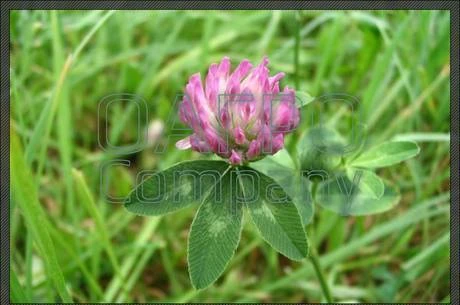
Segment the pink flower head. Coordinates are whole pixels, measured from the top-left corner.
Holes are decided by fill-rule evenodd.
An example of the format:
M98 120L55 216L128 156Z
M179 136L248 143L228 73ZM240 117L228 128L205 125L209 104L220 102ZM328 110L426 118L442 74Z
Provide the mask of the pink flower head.
M199 152L212 152L228 160L233 165L241 164L259 159L266 155L272 155L284 147L284 135L296 128L299 122L299 112L295 104L295 96L294 91L286 86L280 93L279 82L284 76L282 72L269 77L268 60L265 56L259 66L253 68L252 64L247 60L243 60L232 73L229 57L224 57L219 64L211 64L204 85L199 73L192 75L186 85L184 98L180 105L179 114L181 121L193 129L194 133L176 143L176 147L180 149L190 148Z

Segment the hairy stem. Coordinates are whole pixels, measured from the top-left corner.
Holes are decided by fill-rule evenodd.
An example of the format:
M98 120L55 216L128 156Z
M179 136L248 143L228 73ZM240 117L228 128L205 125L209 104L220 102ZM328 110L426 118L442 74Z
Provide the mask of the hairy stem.
M328 303L333 303L332 295L331 295L329 287L325 278L323 270L321 267L316 250L316 247L313 241L314 233L314 229L311 233L310 244L310 251L309 258L314 268L315 272L320 284L323 294L325 298ZM317 186L318 188L318 182L313 182L311 192L313 200L316 196Z
M317 256L316 249L314 249L311 245L310 249L310 253L309 258L313 265L316 274L319 280L322 291L325 298L328 303L333 303L332 297L322 269L319 261Z

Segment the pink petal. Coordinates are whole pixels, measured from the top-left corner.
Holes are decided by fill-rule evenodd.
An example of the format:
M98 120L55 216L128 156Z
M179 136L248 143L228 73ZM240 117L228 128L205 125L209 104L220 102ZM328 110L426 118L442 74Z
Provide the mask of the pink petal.
M191 148L190 137L191 136L189 136L185 138L178 141L177 141L175 145L177 149L183 150Z
M281 96L281 101L277 103L279 104L274 106L272 121L272 125L275 132L290 132L296 128L299 122L300 118L300 114L295 104L294 95L292 90L286 87L283 92Z
M208 73L206 77L205 90L206 94L206 98L208 99L210 106L213 110L215 110L215 106L217 102L217 98L219 93L219 79L217 73L218 68L217 64L212 64L209 68Z
M220 118L221 124L224 129L228 129L230 125L230 117L228 109L228 104L225 104L224 107L221 108L220 113Z
M231 164L236 165L240 165L242 162L242 158L240 154L234 150L233 149L230 157L229 160Z
M240 90L240 83L241 81L244 77L249 72L252 67L252 64L246 59L239 64L239 65L231 75L230 74L229 80L227 84L226 93L229 94L235 94L239 92Z
M190 143L193 150L199 152L210 152L210 149L208 144L198 136L195 134L194 134L190 136Z
M249 147L247 152L247 156L249 160L253 159L259 156L260 154L261 148L261 144L259 140L254 140L250 142Z
M281 132L280 134L275 135L272 140L272 150L271 154L275 154L277 152L281 149L283 148L284 144L284 136Z
M271 89L273 90L274 86L278 84L281 79L285 76L285 73L281 72L279 73L278 73L272 77L269 77L269 84Z
M225 139L215 130L211 128L209 128L204 130L205 138L206 141L212 151L217 154L223 156L228 156L230 151L229 150L228 146L227 139Z
M231 65L229 57L225 56L221 61L221 62L218 67L218 76L221 77L227 78L230 70Z
M234 129L233 134L235 141L236 144L241 145L245 144L247 140L244 132L242 128L238 126Z
M287 131L291 124L291 119L293 116L293 108L289 104L285 102L281 102L280 104L274 107L273 120L273 125L275 130L278 131Z

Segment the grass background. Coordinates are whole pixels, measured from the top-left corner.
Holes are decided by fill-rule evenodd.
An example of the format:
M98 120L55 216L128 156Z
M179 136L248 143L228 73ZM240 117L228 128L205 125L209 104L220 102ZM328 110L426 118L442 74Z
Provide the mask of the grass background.
M285 71L287 76L282 83L316 96L340 92L358 97L371 144L396 138L416 140L422 148L418 158L378 172L399 187L403 198L397 207L383 214L363 217L341 217L318 207L308 231L312 233L335 301L388 302L446 302L450 301L449 252L449 35L450 19L448 11L208 11L118 12L96 11L12 11L10 15L11 148L10 259L11 301L140 302L205 302L255 301L264 302L317 302L323 300L310 261L292 262L279 255L263 242L249 223L245 225L240 246L223 276L208 290L194 291L187 274L186 253L187 235L195 210L189 209L159 218L138 217L126 212L120 204L110 204L100 183L101 176L106 179L111 197L124 197L135 184L136 174L143 169L163 169L179 161L201 157L194 153L174 150L174 141L167 141L171 126L168 122L176 94L181 93L189 75L198 71L203 75L209 65L228 55L234 64L245 58L258 63L263 55L269 55L271 72ZM98 115L98 103L106 96L115 93L137 94L146 100L149 121L141 121L143 129L153 120L164 124L164 135L156 141L168 146L165 154L155 153L151 146L136 153L102 149L98 144L98 124L109 124L104 131L112 145L128 145L136 142L138 133L136 110L130 103L115 103L107 114ZM305 122L288 140L287 149L295 152L295 143L308 126ZM130 166L114 166L102 174L101 166L116 159L130 160ZM326 114L341 128L343 112L330 108ZM308 115L313 106L306 106L303 115Z

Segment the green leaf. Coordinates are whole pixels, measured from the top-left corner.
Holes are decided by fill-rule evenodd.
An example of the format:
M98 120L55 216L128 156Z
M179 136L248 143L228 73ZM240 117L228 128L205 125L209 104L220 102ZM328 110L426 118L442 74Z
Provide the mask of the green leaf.
M293 260L300 260L306 257L308 253L308 245L306 236L299 213L295 205L291 199L281 186L271 178L258 171L248 167L242 167L237 170L239 183L241 187L245 204L249 210L252 220L263 238L276 250L287 257Z
M292 199L298 210L301 216L303 225L305 226L311 222L314 212L313 202L309 188L309 183L307 179L301 175L300 170L296 170L289 155L284 149L272 156L268 156L263 159L253 163L251 163L250 167L255 169L268 176L274 179Z
M288 168L294 170L296 167L294 160L291 157L290 153L284 148L273 155L270 155L259 161L267 160L271 160L281 165L286 168Z
M188 243L188 260L189 272L192 284L196 289L201 289L205 288L215 281L222 273L233 255L238 245L241 233L242 225L242 203L237 201L236 182L236 176L233 169L223 171L221 177L214 186L210 186L210 191L205 198L196 215L191 226Z
M295 95L297 108L301 108L309 104L315 100L315 97L312 97L309 93L300 91L296 91Z
M173 212L191 205L199 203L205 194L216 182L220 177L220 173L224 172L229 166L226 162L222 161L200 160L182 162L163 171L150 174L151 176L138 185L130 194L125 202L125 208L129 211L141 215L157 216Z
M362 215L366 215L384 212L390 209L399 202L400 196L397 190L388 184L384 184L384 192L378 200L372 195L367 192L363 192L357 185L358 181L357 177L352 181L345 176L338 176L335 178L324 182L320 184L316 193L315 200L322 207L345 216L353 215L357 216Z
M355 177L359 176L359 180L358 185L361 191L370 195L376 199L380 199L384 192L384 184L382 180L373 172L368 170L359 169L347 168L347 175L350 180L353 181Z
M344 148L345 141L337 131L323 126L320 126L309 129L302 137L297 146L297 154L300 162L300 166L302 170L312 171L323 170L327 172L330 172L334 166L340 162L341 157L345 152Z
M357 158L350 163L351 166L356 167L376 168L390 166L411 158L415 156L420 152L420 148L418 146L415 142L407 142L402 141L398 142L387 142L376 146L370 149L362 154Z

